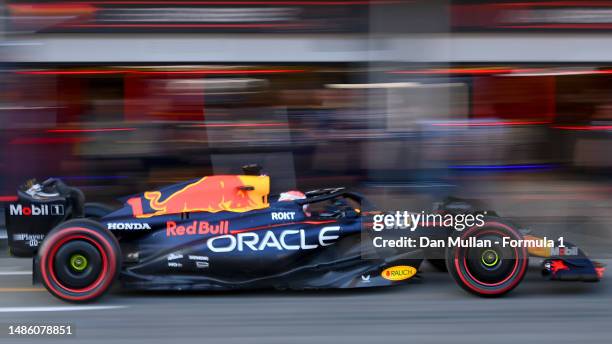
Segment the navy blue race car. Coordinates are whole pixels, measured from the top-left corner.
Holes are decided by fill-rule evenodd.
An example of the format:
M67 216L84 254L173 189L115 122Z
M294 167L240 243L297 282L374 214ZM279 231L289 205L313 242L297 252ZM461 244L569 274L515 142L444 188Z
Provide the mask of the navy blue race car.
M124 206L112 210L103 205L86 203L82 192L54 178L38 184L32 180L19 188L17 201L6 205L6 219L10 251L13 255L34 258L34 281L40 281L55 297L72 302L92 301L103 295L117 279L127 288L150 290L190 290L355 288L390 286L405 283L415 277L423 260L428 257L434 265L447 270L459 285L467 291L484 296L500 296L515 288L526 274L529 255L544 257L543 273L552 280L599 281L603 273L603 266L588 259L582 251L567 242L564 249L546 249L510 248L497 245L487 248L454 247L442 250L438 257L423 249L377 248L371 244L373 218L383 213L376 210L360 195L342 188L324 189L307 192L291 191L269 196L269 177L259 173L259 167L248 166L243 175L216 175L173 185L125 198ZM461 232L428 228L407 234L412 236L457 237L461 240L510 237L514 240L543 239L529 236L513 224L489 212L482 227L469 228ZM463 199L448 199L438 206L438 213L466 212L476 214L485 211Z

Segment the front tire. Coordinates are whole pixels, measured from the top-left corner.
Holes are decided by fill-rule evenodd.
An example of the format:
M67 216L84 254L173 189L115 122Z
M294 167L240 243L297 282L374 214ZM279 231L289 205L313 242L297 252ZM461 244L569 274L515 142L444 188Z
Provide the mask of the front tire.
M498 218L493 219L487 219L482 227L472 227L462 232L459 237L462 241L471 238L491 242L492 247L454 247L447 250L446 264L449 272L455 281L466 291L484 297L498 297L511 291L521 282L527 270L528 264L528 253L526 247L502 247L503 236L515 240L523 239L519 231Z
M47 235L39 250L37 260L42 283L51 294L65 301L74 302L90 302L100 297L109 290L119 273L121 264L120 247L115 236L97 222L86 219L73 219L60 224Z

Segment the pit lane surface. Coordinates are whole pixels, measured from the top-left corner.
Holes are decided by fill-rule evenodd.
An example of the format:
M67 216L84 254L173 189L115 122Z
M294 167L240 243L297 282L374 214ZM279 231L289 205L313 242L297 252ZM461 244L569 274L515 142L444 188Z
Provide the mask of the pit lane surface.
M520 343L609 343L612 333L612 282L609 276L599 283L548 282L541 279L537 267L533 267L523 283L507 297L498 299L484 299L472 296L457 287L447 274L433 271L431 267L424 266L421 280L402 287L353 291L201 293L163 293L114 291L99 302L82 306L65 303L54 298L41 286L31 286L31 278L26 272L30 270L30 260L0 257L0 321L6 333L6 324L31 324L70 323L76 328L74 340L42 338L10 338L0 333L0 343L109 343L111 339L123 343L309 343L418 343Z

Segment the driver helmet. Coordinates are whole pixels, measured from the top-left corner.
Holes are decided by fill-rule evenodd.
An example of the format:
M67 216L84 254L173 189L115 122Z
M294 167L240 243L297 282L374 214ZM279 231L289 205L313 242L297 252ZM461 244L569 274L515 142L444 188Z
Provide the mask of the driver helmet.
M305 199L307 198L305 194L299 191L295 190L291 190L280 194L279 199L278 199L280 202L285 201L292 201L296 200ZM310 216L310 214L307 209L308 209L308 204L306 204L302 206L304 213L308 216Z

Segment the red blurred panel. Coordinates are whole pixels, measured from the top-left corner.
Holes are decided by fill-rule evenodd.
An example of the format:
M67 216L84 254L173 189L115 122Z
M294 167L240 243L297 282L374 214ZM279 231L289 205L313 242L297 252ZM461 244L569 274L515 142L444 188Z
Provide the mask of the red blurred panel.
M146 104L141 104L141 99L143 99L147 93L147 86L144 81L143 77L132 74L126 74L124 77L124 119L127 121L134 121L145 120L147 111L142 111Z
M204 117L204 88L194 90L184 91L171 87L172 83L194 80L194 75L190 74L160 73L153 72L149 73L144 72L124 75L124 116L127 121L159 120L174 121L202 121ZM198 80L204 77L196 75Z
M57 94L57 101L60 105L58 112L57 123L62 123L77 122L82 119L80 117L84 109L82 99L83 95L82 91L83 87L86 87L86 81L81 79L65 75L58 75L57 80L59 91Z
M512 120L534 120L553 121L556 112L555 99L555 80L553 76L538 76L534 77L474 77L472 93L472 115L476 118L496 118Z

